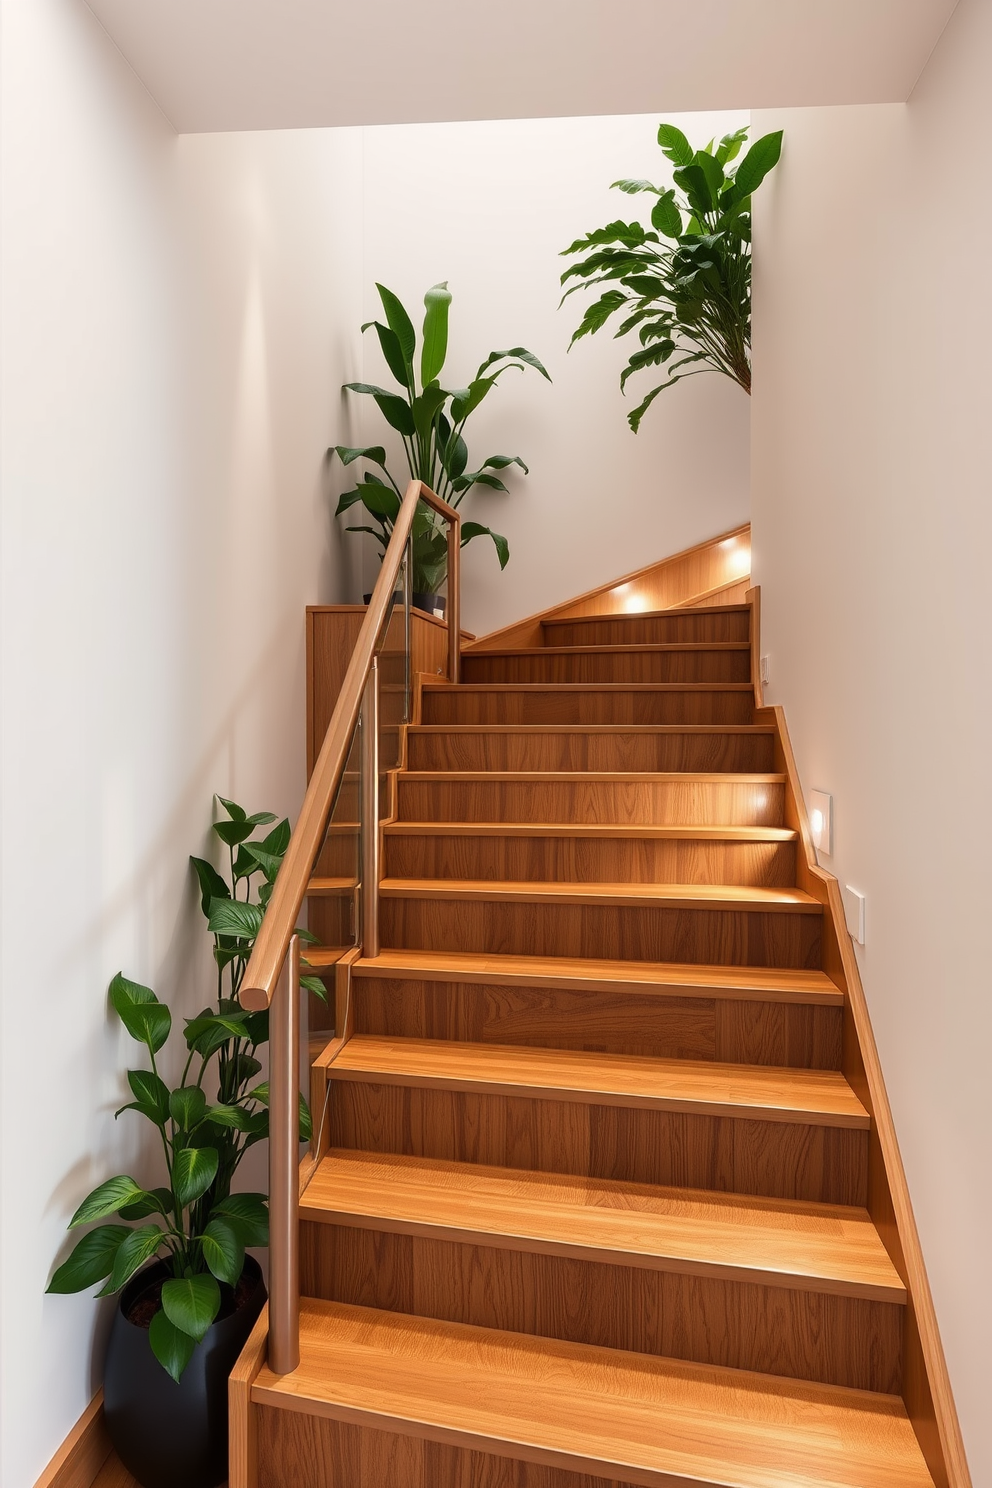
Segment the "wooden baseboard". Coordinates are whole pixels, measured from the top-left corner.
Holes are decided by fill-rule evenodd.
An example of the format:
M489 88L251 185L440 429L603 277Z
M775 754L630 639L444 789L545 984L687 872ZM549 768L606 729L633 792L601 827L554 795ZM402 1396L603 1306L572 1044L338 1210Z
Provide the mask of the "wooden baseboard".
M111 1445L103 1414L103 1393L102 1388L93 1399L35 1484L35 1488L91 1488L111 1452Z

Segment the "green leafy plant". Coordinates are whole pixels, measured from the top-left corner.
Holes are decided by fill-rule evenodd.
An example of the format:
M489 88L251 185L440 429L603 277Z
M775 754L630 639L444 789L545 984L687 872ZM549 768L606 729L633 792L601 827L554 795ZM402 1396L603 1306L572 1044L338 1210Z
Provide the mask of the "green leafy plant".
M277 821L271 812L248 814L241 806L221 798L226 817L212 829L228 850L230 883L205 859L190 858L199 883L201 907L213 937L217 979L216 1003L184 1023L186 1058L179 1084L170 1090L157 1061L172 1032L172 1014L151 989L117 974L109 984L110 1003L131 1037L147 1048L151 1068L126 1071L132 1099L115 1114L135 1110L158 1128L168 1183L150 1190L125 1174L104 1181L85 1198L70 1221L70 1229L115 1216L124 1223L104 1223L85 1233L51 1279L49 1293L74 1293L103 1281L99 1296L117 1293L144 1264L156 1257L167 1258L171 1274L161 1287L161 1307L150 1321L150 1344L157 1359L177 1381L222 1305L221 1284L234 1288L242 1275L246 1247L268 1244L268 1205L264 1193L231 1193L232 1179L247 1150L268 1136L268 1091L258 1054L268 1038L268 1013L246 1013L236 998L291 833L286 819L259 838L258 830ZM301 1095L300 1130L303 1140L310 1136L310 1114ZM322 998L326 993L319 979L306 977L304 984Z
M632 373L664 365L664 378L627 417L635 434L645 413L659 393L689 375L710 369L725 374L751 393L751 196L780 158L782 131L767 134L752 145L736 168L730 168L748 137L746 127L694 151L683 133L674 125L662 123L657 134L663 153L674 166L674 187L666 188L641 179L623 179L612 184L626 194L654 194L650 230L637 222L615 221L573 242L563 255L586 254L560 276L563 286L573 280L561 303L577 290L605 284L612 285L586 312L570 344L601 329L618 314L624 315L615 337L637 331L640 349L631 355L619 381L623 392Z
M420 479L439 496L457 508L469 492L478 486L504 492L508 489L496 473L514 464L529 473L520 456L493 455L472 471L464 435L465 424L507 370L533 368L550 381L549 375L539 360L522 346L490 353L466 388L446 389L440 384L447 355L449 308L452 296L443 282L427 291L417 387L417 337L411 318L397 296L381 284L376 284L386 322L368 321L361 330L375 329L388 368L401 389L399 393L368 383L347 383L344 389L372 397L389 426L400 435L410 479ZM359 459L379 467L383 475L368 470L358 486L340 495L335 515L341 515L360 503L376 525L349 526L348 531L371 533L385 553L403 492L388 468L385 446L351 447L338 445L329 450L347 467ZM446 574L446 534L444 521L421 503L413 529L413 589L421 593L436 593ZM480 536L490 536L503 569L510 553L505 537L476 522L462 522L462 546Z

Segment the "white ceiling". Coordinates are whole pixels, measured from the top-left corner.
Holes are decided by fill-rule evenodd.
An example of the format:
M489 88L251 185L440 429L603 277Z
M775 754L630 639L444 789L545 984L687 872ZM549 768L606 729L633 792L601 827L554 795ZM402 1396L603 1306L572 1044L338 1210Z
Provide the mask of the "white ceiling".
M957 0L101 0L99 0L88 0L91 7L178 131L188 132L495 118L548 117L795 105L900 101L907 98Z

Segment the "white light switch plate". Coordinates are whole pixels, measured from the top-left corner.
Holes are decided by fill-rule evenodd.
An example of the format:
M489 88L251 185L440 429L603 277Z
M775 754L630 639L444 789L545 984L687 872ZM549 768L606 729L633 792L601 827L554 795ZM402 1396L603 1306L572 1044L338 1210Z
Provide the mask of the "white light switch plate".
M865 945L865 921L866 899L865 894L849 886L844 886L842 891L847 927L854 940L861 945Z

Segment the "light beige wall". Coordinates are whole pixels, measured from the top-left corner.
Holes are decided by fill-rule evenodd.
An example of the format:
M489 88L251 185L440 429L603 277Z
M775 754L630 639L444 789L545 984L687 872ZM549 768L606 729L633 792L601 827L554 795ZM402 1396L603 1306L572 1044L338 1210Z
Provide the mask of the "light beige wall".
M511 562L501 575L491 543L478 538L464 554L464 623L481 634L747 521L749 508L749 398L717 373L693 377L658 398L635 438L625 417L652 385L650 371L636 375L621 398L617 378L636 342L614 341L609 329L566 349L591 295L576 294L559 312L561 250L586 232L618 217L646 221L651 199L610 191L610 182L625 176L664 180L669 167L655 140L660 115L367 128L364 132L364 320L382 315L374 285L378 279L399 294L420 327L425 289L447 278L452 292L448 385L464 385L490 350L523 344L543 360L554 380L551 387L535 373L507 375L468 425L470 453L479 460L492 453L520 454L531 467L528 478L513 470L506 481L513 494L472 492L462 511L509 537ZM739 113L681 116L682 128L699 144L748 120ZM365 373L371 382L392 384L373 334L365 336ZM374 408L363 424L369 444L383 442L383 425Z
M357 370L347 351L359 313L359 229L349 222L360 156L354 133L178 141L84 7L71 0L3 0L2 487L2 922L0 926L1 1483L28 1488L96 1390L111 1302L43 1295L51 1269L66 1250L65 1223L90 1186L120 1171L159 1183L158 1156L134 1115L112 1116L128 1098L123 1071L142 1057L107 1014L106 985L118 968L156 987L181 1014L198 1010L212 977L186 857L206 848L213 792L295 814L304 778L303 606L340 582L340 552L327 520L320 462L337 385Z
M992 207L986 185L992 106L987 67L992 51L992 9L981 0L962 1L908 105L758 113L755 130L785 126L783 164L756 202L753 447L753 546L771 680L765 696L786 706L805 788L834 793L835 855L824 864L867 895L867 944L858 953L911 1188L976 1486L992 1483L989 1343L992 1325L989 1236L992 1231L992 977L989 954L992 890L986 799L992 744L992 646L988 570L992 541L992 486L988 434L992 404L992 277L988 272Z

